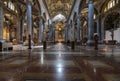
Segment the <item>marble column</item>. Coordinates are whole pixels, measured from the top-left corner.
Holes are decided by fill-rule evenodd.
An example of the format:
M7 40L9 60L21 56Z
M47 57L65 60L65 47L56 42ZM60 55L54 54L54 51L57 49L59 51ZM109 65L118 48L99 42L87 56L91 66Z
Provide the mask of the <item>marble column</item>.
M94 9L93 2L91 1L89 1L89 5L88 14L88 40L87 45L91 45L89 46L94 45L94 17L93 19L94 13Z
M68 40L68 27L66 25L65 32L65 42L69 41Z
M23 42L24 42L23 37L25 36L24 31L24 19L22 17L21 22L21 27L20 31L21 29L20 34L21 32L20 36L20 40Z
M31 35L31 39L33 39L35 35L34 34L34 26L32 25L31 33L32 33ZM32 24L34 24L35 23L32 19Z
M73 41L75 41L75 22L73 22L72 25L72 31L73 37Z
M28 49L31 49L31 40L32 36L31 38L32 28L32 2L29 0L27 2L27 26L28 38Z
M42 40L47 41L45 40L47 39L44 40L45 37L43 36L45 36L44 33L45 32L46 32L46 25L44 20L42 20L42 26L43 24L42 31ZM46 35L47 35L48 34L46 34Z
M74 27L74 22L71 22L70 27L70 37L71 41L74 41L75 37L75 29L74 31L75 27L74 29L75 25Z
M81 33L80 30L80 16L78 16L77 23L78 34L78 38L77 42L80 42L81 39L80 34Z
M0 40L4 39L3 38L3 8L1 4L0 5ZM1 3L1 2L0 1L0 3Z
M17 19L17 42L20 43L20 33L21 35L20 28L20 21L21 23L19 16Z
M103 43L102 38L102 33L101 22L101 18L100 17L102 16L98 16L97 19L97 33L99 38L99 42L100 44Z
M52 25L52 31L51 40L54 41L54 29Z
M74 29L75 25L74 27L74 22L71 22L71 49L74 50L75 48L75 27Z
M40 19L39 24L40 22L39 29L39 42L42 42L43 32L43 18L41 16Z
M53 27L53 41L55 44L55 27Z

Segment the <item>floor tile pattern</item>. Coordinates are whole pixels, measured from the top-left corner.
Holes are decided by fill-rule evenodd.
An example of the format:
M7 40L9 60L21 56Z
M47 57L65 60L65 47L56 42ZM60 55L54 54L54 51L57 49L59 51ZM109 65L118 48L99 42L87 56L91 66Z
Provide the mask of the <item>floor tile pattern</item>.
M120 47L109 45L111 46L103 45L99 45L99 49L98 50L94 50L94 47L84 46L77 46L76 45L75 50L71 50L70 46L60 43L56 43L58 44L47 46L47 50L43 50L42 46L33 46L31 50L28 50L26 46L15 46L13 51L6 51L0 52L0 81L120 81Z

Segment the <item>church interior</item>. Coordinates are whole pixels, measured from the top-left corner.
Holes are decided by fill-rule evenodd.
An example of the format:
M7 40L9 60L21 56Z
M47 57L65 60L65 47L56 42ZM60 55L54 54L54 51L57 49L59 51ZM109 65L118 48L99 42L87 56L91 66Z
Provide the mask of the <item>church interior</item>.
M120 36L119 38L120 32L120 0L0 0L0 81L120 81Z

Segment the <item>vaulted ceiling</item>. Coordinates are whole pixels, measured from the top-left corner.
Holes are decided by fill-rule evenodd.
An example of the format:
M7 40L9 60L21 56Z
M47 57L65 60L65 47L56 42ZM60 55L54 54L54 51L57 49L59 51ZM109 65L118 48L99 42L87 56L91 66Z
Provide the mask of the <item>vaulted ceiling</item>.
M70 11L74 2L73 1L75 0L45 0L45 2L47 6L51 19L52 18L57 15L60 14L61 14L65 16L67 18L70 13Z

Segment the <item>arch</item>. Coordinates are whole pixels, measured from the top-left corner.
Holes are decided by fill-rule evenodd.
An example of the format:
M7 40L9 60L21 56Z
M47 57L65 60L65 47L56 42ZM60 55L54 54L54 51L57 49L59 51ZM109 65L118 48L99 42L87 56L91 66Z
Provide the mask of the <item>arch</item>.
M112 2L113 1L114 1L114 5L109 8L108 10L112 8L112 7L117 5L119 3L118 0L106 0L101 6L100 13L103 13L106 6L107 7L108 7L108 3Z
M80 14L83 9L88 8L88 5L82 8L83 3L84 3L86 2L83 0L81 0L81 1L79 5L78 14ZM98 14L98 10L94 7L94 11L96 15ZM87 0L86 1L87 2Z
M40 12L39 14L41 15L41 7L39 1L40 0L34 0L34 1L37 5Z
M114 12L116 11L109 13L105 16L104 23L104 27L105 25L104 29L107 30L112 29L110 28L114 27L115 21L116 23L118 19L119 21L120 13L118 12ZM107 28L106 29L106 27L107 27Z
M54 22L58 22L56 21L61 22L59 21L65 22L66 20L65 16L62 14L58 14L54 17L53 17L52 21Z
M103 34L104 33L103 35L104 39L108 40L112 40L110 39L114 40L114 36L115 36L113 32L118 30L118 22L120 22L120 12L119 12L116 10L113 11L108 13L104 16L102 23ZM120 41L118 38L115 38L115 40ZM114 16L113 18L113 14L116 14L115 18ZM106 24L107 23L109 24Z

